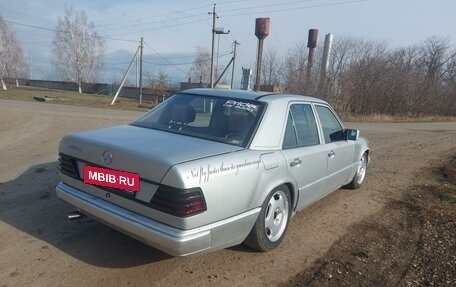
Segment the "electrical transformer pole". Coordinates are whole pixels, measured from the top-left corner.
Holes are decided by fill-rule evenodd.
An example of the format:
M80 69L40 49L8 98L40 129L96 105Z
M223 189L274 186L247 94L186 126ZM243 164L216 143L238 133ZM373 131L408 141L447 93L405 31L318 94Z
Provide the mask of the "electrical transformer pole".
M224 28L216 28L215 26L216 22L216 18L218 18L217 13L216 15L215 8L216 4L214 4L213 11L214 12L208 12L208 14L212 14L213 18L212 29L212 40L211 59L210 87L214 89L215 84L214 83L214 76L215 72L214 61L215 39L215 35L225 34L229 34L230 32L231 31L224 32Z
M214 86L214 58L215 40L215 23L217 15L215 11L215 8L216 4L214 4L213 11L212 13L210 11L209 14L212 14L213 20L212 27L212 40L211 59L210 80L210 87L213 88Z

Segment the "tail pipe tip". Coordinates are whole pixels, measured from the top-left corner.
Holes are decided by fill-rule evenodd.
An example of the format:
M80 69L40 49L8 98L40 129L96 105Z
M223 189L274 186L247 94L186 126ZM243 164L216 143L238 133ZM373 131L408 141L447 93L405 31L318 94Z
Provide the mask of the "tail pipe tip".
M79 211L73 211L66 214L67 219L71 220L75 220L80 219L86 216Z

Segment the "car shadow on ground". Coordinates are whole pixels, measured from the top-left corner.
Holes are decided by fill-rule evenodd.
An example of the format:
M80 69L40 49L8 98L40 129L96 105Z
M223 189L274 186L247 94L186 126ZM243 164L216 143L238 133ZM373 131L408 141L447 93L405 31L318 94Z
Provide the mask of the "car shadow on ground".
M5 223L27 234L31 237L43 241L43 248L47 248L46 243L57 248L73 257L92 265L109 268L126 268L160 261L170 258L170 256L91 219L85 218L73 221L69 221L65 216L67 212L76 210L59 199L55 192L55 187L59 180L57 169L57 162L36 165L31 167L15 179L7 182L0 183L0 220Z

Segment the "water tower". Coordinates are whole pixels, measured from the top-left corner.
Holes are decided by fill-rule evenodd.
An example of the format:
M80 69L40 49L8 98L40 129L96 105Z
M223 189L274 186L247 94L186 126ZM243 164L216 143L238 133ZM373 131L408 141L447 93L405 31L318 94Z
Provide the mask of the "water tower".
M261 74L262 59L263 49L263 42L265 38L269 35L270 19L271 18L256 18L255 34L259 41L258 44L257 65L256 75L255 90L260 90Z

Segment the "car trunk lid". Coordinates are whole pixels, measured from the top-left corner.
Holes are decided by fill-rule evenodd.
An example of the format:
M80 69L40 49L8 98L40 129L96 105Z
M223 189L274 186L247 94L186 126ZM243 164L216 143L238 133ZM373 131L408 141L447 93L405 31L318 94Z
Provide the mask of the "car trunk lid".
M112 169L136 173L143 179L159 183L171 166L180 163L202 158L236 151L243 148L235 146L168 132L128 125L119 126L75 133L65 136L60 144L60 153L71 156L80 163L91 164ZM111 160L104 158L103 154L107 152L112 156Z

